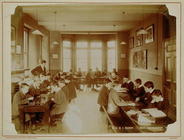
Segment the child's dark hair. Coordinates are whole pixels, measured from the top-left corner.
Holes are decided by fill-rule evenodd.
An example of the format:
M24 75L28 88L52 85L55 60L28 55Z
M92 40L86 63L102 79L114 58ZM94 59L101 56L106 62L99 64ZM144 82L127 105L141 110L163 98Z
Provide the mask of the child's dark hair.
M136 83L141 85L142 84L142 80L138 78L138 79L135 80Z
M41 63L41 64L46 63L46 60L42 60Z
M26 83L21 83L20 87L23 88L21 87L28 86L28 87L30 86Z
M55 80L54 79L51 83L51 85L58 86L58 82Z
M149 81L145 82L144 86L148 88L151 88L149 87L154 88L154 85L152 81Z

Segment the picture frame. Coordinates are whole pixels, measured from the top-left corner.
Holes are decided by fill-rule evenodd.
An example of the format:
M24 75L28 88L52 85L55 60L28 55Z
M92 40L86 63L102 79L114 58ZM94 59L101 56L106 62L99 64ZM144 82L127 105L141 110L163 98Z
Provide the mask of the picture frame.
M154 42L154 24L153 24L149 26L145 29L147 32L147 34L145 36L145 44L147 44L153 42Z
M134 68L147 69L147 50L142 50L134 52L133 57L133 66Z
M138 35L138 33L140 29L136 31L136 35L134 36L136 36L135 41L135 46L138 47L142 46L143 44L143 35Z
M130 49L134 48L134 37L130 37L129 40L129 47Z

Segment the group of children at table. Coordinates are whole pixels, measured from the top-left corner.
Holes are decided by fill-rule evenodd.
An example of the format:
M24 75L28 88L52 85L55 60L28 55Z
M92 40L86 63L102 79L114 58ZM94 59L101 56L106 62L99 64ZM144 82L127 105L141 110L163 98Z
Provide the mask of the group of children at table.
M114 75L116 74L113 74L112 77L106 80L106 84L104 84L99 92L98 100L97 102L100 106L100 111L104 111L103 107L105 108L110 116L116 116L118 117L120 115L119 110L120 109L119 106L135 106L136 103L140 103L145 108L157 108L162 110L163 106L163 101L164 99L162 94L160 90L159 89L155 89L154 84L152 81L148 81L143 84L142 85L142 80L138 78L134 82L125 77L123 78L122 82L116 80L120 80ZM127 94L130 98L131 96L131 101L128 101L124 100L122 96L124 96ZM122 92L120 92L116 91L117 87L116 89L117 86L122 88Z
M45 119L45 114L46 116L49 112L50 120L50 124L52 125L56 125L56 121L58 120L62 120L63 117L67 109L70 102L77 97L75 85L71 78L70 74L60 72L60 73L53 76L52 77L50 73L48 73L44 75L41 73L36 75L32 74L26 76L18 83L19 89L15 94L13 97L12 110L12 116L13 120L18 119L20 119L21 111L20 107L23 106L30 106L41 105L48 109L49 110L45 113L26 113L25 116L25 120L23 123L31 122L32 123L43 123ZM21 128L16 128L19 129Z

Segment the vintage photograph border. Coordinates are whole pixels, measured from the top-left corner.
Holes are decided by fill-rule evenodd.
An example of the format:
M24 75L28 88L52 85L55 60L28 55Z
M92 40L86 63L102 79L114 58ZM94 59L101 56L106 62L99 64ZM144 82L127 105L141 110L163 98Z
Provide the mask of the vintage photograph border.
M82 136L63 136L59 135L61 136L55 136L58 137L66 137L64 138L69 137L76 137L74 138L79 137L84 137L82 138L87 137L101 137L101 136L84 136L86 135ZM36 137L44 137L39 135L37 136L33 136L33 138ZM167 136L154 136L155 137L169 137ZM181 135L181 124L180 126L180 137ZM122 138L125 137L126 139L127 136L119 136ZM145 138L143 137L147 138L144 136L135 136L137 137L142 137ZM3 106L3 97L2 99L2 108ZM179 112L181 118L181 107L180 109L180 114ZM181 51L179 52L180 54L180 58L181 56ZM54 137L52 136L45 136L48 137ZM4 52L4 48L2 52L3 54ZM2 58L4 58L4 55L2 55ZM109 136L111 137L115 137L117 136ZM135 137L133 136L129 136L127 137ZM4 69L3 67L3 72L5 72ZM180 73L178 74L181 74L180 69L179 71ZM180 28L182 26L180 23ZM2 128L2 133L3 131L3 126ZM3 135L6 137L7 137L7 135ZM182 44L179 44L180 48L181 46L180 45ZM4 25L2 26L6 26L8 25ZM180 31L180 35L181 37L181 33ZM181 65L181 61L180 59L180 63ZM4 82L3 85L4 86L5 86ZM180 101L181 103L181 99L180 97ZM103 136L102 137L106 137L107 136ZM152 136L150 136L150 137L154 137ZM3 20L2 23L3 25ZM3 39L4 41L4 36ZM3 88L2 90L4 91ZM117 137L120 137L118 136L118 134ZM178 137L173 137L176 138ZM55 1L54 3L56 3ZM146 1L145 3L147 3ZM167 3L166 1L165 3ZM180 66L179 68L181 68ZM26 136L28 136L27 134ZM108 135L107 137L109 137ZM181 79L180 80L181 82ZM180 95L181 97L181 94ZM12 135L11 136L12 138Z

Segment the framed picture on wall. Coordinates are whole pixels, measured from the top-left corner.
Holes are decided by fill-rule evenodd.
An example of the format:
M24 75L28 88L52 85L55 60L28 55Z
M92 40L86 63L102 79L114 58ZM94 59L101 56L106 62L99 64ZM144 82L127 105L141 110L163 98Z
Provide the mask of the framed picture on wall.
M154 41L154 25L151 25L146 28L147 34L145 36L145 41L146 45L148 43L150 43Z
M130 37L129 40L129 48L131 48L129 49L134 48L134 37Z
M147 69L147 50L142 50L134 52L133 57L133 67L136 68Z
M134 68L138 68L137 57L137 52L134 52L133 57L133 66Z
M135 46L138 47L143 45L143 35L138 35L139 30L137 30L136 33L135 42Z

